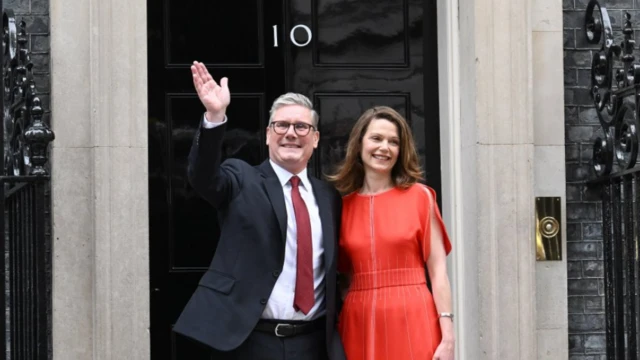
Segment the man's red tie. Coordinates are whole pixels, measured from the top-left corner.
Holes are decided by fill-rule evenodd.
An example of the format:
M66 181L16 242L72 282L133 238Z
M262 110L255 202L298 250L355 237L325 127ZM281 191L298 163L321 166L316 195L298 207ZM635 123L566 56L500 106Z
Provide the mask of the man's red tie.
M300 180L297 176L293 176L290 181L292 186L292 199L296 221L297 233L297 262L296 283L294 301L294 309L297 311L302 311L305 315L309 313L315 303L314 292L313 266L312 249L312 237L309 213L305 204L300 194L299 187Z

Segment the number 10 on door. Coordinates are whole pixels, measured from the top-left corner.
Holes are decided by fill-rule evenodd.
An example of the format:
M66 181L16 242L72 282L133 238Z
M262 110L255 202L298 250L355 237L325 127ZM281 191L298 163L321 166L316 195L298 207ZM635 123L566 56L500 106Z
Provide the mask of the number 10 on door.
M310 28L305 25L300 24L293 27L290 31L289 35L291 42L295 45L299 47L303 47L307 45L311 42L312 38L312 33ZM303 43L298 42L295 38L295 33L299 28L307 33L307 41ZM273 33L274 47L278 47L278 25L273 25Z

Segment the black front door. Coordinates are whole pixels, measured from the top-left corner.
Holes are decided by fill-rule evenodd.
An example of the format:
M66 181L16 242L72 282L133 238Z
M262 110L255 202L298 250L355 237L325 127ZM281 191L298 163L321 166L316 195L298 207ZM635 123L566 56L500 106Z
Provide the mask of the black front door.
M440 163L438 123L436 13L435 0L338 1L332 0L240 0L234 1L148 0L149 155L151 310L151 359L208 359L206 349L172 333L171 328L193 291L215 252L219 231L215 210L197 196L186 180L187 154L204 110L193 90L189 66L195 60L204 62L215 79L227 75L232 93L231 105L228 110L229 124L223 147L225 156L239 158L256 165L266 158L265 131L268 121L268 110L274 98L287 91L300 92L310 97L320 115L320 144L310 165L311 171L320 177L342 158L350 129L361 113L372 105L390 105L408 118L412 127L429 185L440 191Z

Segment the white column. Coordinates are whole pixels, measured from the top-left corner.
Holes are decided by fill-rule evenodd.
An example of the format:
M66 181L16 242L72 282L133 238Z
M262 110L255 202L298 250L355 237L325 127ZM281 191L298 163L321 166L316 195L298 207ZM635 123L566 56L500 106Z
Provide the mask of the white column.
M566 227L566 191L564 125L563 43L562 2L555 0L532 0L532 17L533 109L535 152L535 196L561 197L562 209L563 261L545 261L536 263L536 288L540 290L536 292L536 320L538 360L563 360L569 358L568 329Z
M444 10L444 19L439 13L439 41L442 151L443 155L443 192L445 217L454 238L454 254L451 262L457 320L458 353L459 359L536 359L536 309L534 227L534 125L532 111L532 38L529 0L478 0L450 5L445 1L439 1L439 11Z
M477 281L477 244L475 240L476 228L476 215L475 186L472 178L464 178L463 173L475 173L476 164L475 157L464 154L475 142L475 124L463 124L463 120L474 119L475 108L471 106L465 107L461 106L461 99L473 99L475 90L473 67L462 67L462 56L474 56L474 42L461 37L464 27L473 26L474 20L472 14L459 13L458 4L445 0L439 0L437 4L438 40L440 132L442 165L442 183L443 215L453 246L452 256L449 257L448 265L453 293L456 337L456 359L474 359L479 350L478 286Z
M52 152L53 271L53 341L54 359L74 360L101 359L149 359L149 321L147 115L147 81L146 0L92 0L77 2L53 0L51 4L52 126L56 134Z

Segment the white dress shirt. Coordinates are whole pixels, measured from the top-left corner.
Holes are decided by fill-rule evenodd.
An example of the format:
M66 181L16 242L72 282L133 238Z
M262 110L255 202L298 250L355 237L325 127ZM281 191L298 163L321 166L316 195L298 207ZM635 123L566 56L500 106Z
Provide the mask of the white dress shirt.
M211 122L206 119L206 115L203 115L203 127L209 129L214 128L225 123L226 123L227 119L226 114L222 122Z
M322 229L318 206L313 191L312 186L308 178L306 168L297 175L301 180L299 186L300 194L306 205L309 213L312 235L314 289L315 303L310 312L306 314L295 310L293 305L295 292L297 257L297 228L291 192L292 188L290 181L292 174L277 164L270 160L271 165L276 174L283 189L285 203L287 214L287 228L284 263L282 269L262 314L262 319L295 320L311 320L323 315L325 311L325 286L324 249L322 238ZM209 122L203 116L203 127L208 128L213 128L226 122L227 118L218 123Z

